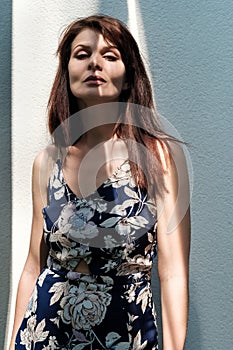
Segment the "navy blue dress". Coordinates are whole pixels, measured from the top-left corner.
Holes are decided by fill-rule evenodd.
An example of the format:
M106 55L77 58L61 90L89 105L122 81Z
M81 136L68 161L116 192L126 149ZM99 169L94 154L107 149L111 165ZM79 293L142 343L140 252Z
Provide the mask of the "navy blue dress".
M15 349L20 350L53 350L57 349L68 350L101 350L105 349L124 350L158 349L156 314L151 292L151 271L156 252L156 233L157 215L155 203L150 200L146 192L135 186L128 161L124 162L111 177L107 180L93 193L84 198L78 198L70 189L63 176L61 160L57 159L48 185L49 205L43 209L44 223L44 237L49 249L49 254L46 267L40 273L20 328L17 334ZM89 265L90 274L83 274L74 271L82 259Z

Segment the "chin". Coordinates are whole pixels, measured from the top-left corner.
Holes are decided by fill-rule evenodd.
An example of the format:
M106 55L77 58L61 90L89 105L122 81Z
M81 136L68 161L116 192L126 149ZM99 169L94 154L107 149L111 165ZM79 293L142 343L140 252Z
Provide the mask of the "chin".
M112 102L118 102L119 100L119 96L99 96L93 94L93 95L90 94L88 99L85 99L79 96L78 99L79 103L84 105L89 106L97 104Z

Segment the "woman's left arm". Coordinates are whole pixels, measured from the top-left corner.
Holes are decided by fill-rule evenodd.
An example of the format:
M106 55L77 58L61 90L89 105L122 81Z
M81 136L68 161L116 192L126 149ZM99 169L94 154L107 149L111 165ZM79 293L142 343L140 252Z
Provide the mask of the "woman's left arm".
M174 143L171 148L172 150L172 156L169 160L162 149L163 154L161 158L165 167L165 172L164 176L165 184L167 190L164 194L158 201L158 224L157 229L158 251L158 271L160 283L161 295L162 322L163 336L163 350L183 350L185 342L188 323L189 295L189 266L190 244L190 233L191 229L190 220L190 202L188 173L185 156L181 147Z

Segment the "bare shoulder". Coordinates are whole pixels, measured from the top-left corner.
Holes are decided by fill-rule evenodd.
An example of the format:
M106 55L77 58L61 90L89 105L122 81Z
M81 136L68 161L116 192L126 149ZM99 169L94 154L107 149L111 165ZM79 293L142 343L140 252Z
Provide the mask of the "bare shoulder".
M180 224L189 226L190 188L190 182L185 149L185 145L177 141L169 141L165 143L158 141L158 151L164 170L164 182L166 190L161 197L157 199L159 217L158 226L160 232L174 232L176 228L181 227Z
M56 160L58 156L58 149L56 146L52 145L48 145L48 146L41 150L35 157L33 162L32 173L32 189L33 193L37 198L39 193L44 205L46 205L48 201L47 191L49 180L50 177Z
M182 167L183 171L186 164L186 158L183 144L177 141L169 141L165 142L161 140L156 140L156 143L158 154L159 155L163 170L165 174L169 174L170 173L176 171Z
M36 155L34 159L34 163L35 167L39 166L43 163L41 162L46 162L50 160L54 160L53 161L57 159L59 152L59 148L52 144L47 146L43 149Z
M38 153L35 157L33 163L33 173L38 172L39 172L45 176L47 174L51 173L52 167L53 169L54 164L59 157L61 157L64 152L64 150L62 150L56 146L52 144L47 146Z

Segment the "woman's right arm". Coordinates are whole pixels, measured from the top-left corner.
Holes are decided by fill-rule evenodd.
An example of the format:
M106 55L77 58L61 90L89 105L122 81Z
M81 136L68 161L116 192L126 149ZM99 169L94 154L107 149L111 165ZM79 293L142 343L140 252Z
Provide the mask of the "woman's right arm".
M47 176L43 176L43 169L41 168L44 158L43 151L36 156L33 164L32 175L32 194L33 214L31 228L30 244L27 258L19 281L16 300L14 323L13 327L11 340L9 350L15 350L15 338L22 321L30 298L34 289L36 281L41 270L45 265L47 260L48 250L43 239L43 220L42 209L45 205L45 198L47 198Z

